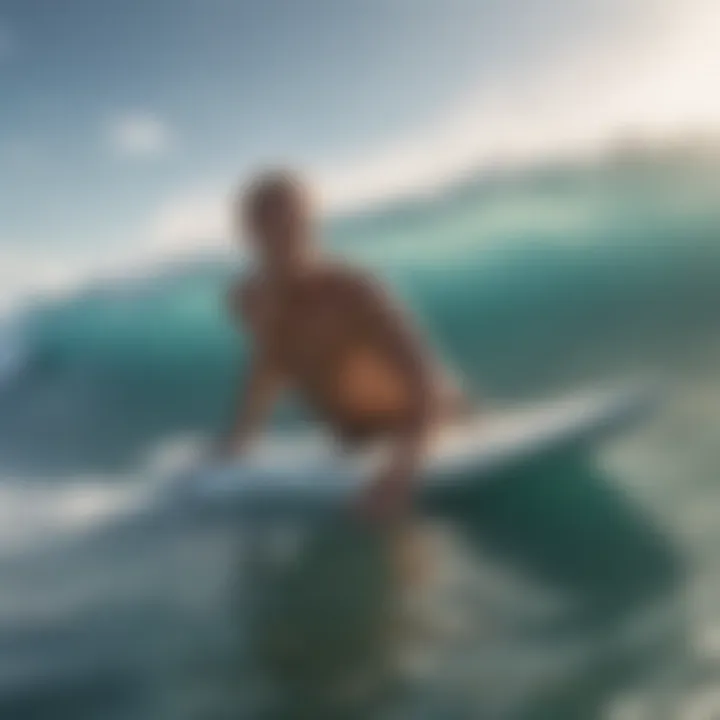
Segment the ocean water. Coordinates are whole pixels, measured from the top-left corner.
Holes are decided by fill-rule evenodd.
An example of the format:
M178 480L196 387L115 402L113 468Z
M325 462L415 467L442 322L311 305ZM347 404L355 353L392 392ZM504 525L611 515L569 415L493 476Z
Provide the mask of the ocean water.
M471 178L436 194L329 221L325 234L331 249L373 269L409 304L444 359L454 367L480 405L491 407L613 382L653 382L661 401L647 422L589 453L553 458L488 487L461 513L417 528L423 546L412 581L398 588L383 539L352 525L249 527L232 519L174 510L160 502L168 473L227 420L232 389L244 364L245 346L229 325L222 306L225 288L238 267L232 258L205 257L148 269L144 276L97 282L61 299L38 299L5 320L0 347L0 645L0 718L132 719L299 718L698 719L720 717L720 509L718 493L720 410L720 162L691 153L551 164ZM313 422L292 399L277 413L279 426Z

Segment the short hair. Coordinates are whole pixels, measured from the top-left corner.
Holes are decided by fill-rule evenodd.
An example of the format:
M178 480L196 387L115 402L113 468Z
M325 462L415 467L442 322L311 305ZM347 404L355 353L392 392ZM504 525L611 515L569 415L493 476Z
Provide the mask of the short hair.
M256 174L246 186L240 191L240 211L244 217L254 219L264 216L279 203L299 197L306 193L307 183L298 173L288 169L272 169Z

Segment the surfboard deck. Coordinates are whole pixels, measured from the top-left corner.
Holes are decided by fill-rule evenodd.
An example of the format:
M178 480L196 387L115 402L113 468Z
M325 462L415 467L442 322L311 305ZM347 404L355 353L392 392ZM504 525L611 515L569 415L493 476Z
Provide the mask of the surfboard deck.
M593 447L610 434L618 432L648 411L653 396L646 391L622 389L613 391L599 390L577 393L558 399L485 412L439 431L429 444L423 469L416 480L418 500L441 503L444 496L491 481L509 470L545 456L586 446ZM185 498L205 506L232 506L232 510L251 517L268 516L302 517L311 514L339 511L350 506L367 481L380 466L388 448L378 445L356 453L343 452L323 433L307 431L271 437L241 460L223 465L208 466L192 471L180 484Z

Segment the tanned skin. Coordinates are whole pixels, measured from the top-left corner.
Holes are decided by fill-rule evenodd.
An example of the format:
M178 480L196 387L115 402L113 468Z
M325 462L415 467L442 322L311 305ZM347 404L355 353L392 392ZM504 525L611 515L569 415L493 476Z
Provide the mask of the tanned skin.
M409 512L413 478L417 472L430 430L458 408L457 395L440 376L427 350L404 313L370 274L332 261L321 253L317 241L315 208L306 186L289 173L277 172L259 177L240 198L237 221L239 233L247 238L255 264L255 271L235 284L230 293L230 312L252 337L251 367L239 395L233 423L220 448L227 454L241 453L262 427L280 393L287 388L297 392L343 444L354 445L381 438L391 441L390 461L370 483L359 508L368 518L393 522Z

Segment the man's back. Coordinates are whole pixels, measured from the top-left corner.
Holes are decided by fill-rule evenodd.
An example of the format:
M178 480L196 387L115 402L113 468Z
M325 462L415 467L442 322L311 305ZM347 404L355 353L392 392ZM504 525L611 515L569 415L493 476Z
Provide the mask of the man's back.
M280 289L256 275L239 286L237 293L239 314L254 339L273 360L280 376L343 438L375 436L396 429L409 422L413 407L412 389L397 357L388 330L388 319L408 333L407 323L378 285L361 272L337 265L322 264L311 268Z
M361 441L384 435L393 442L390 460L371 483L361 505L374 517L397 517L408 509L410 483L422 459L428 432L447 414L457 409L456 399L449 400L427 351L407 320L376 282L362 273L324 262L317 238L317 215L308 187L291 174L280 172L261 176L241 197L239 216L246 240L260 272L233 291L232 311L243 320L253 339L250 367L231 428L220 447L225 452L240 452L264 421L282 385L291 385L343 441Z

